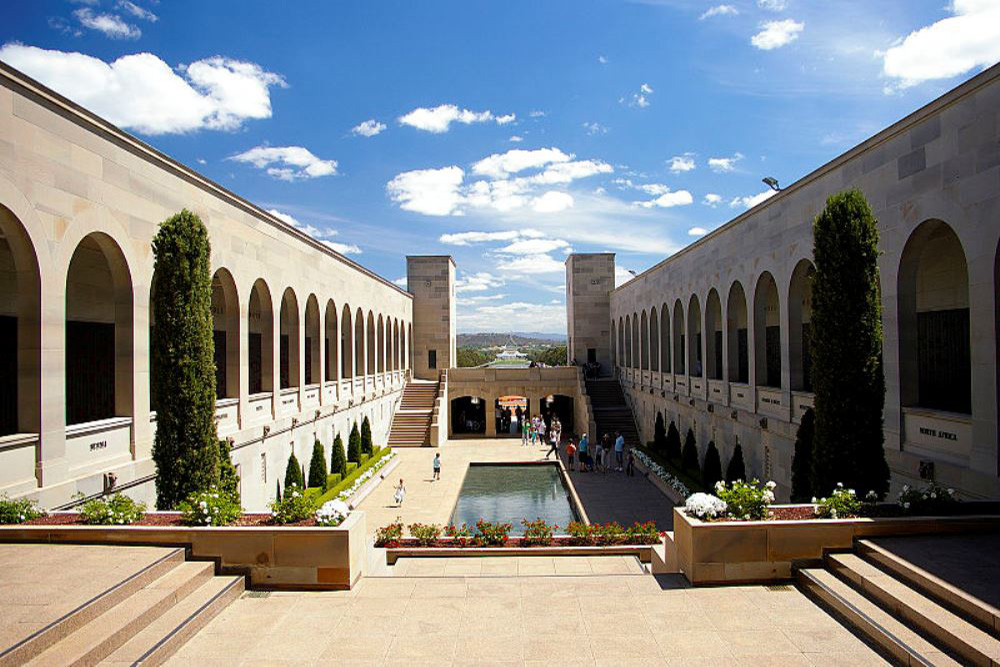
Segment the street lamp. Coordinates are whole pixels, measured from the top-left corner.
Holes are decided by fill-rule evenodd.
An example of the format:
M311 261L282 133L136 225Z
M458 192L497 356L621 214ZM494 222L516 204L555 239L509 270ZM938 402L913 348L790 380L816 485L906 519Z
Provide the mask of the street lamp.
M776 178L774 178L769 176L764 178L761 180L773 190L776 192L782 191Z

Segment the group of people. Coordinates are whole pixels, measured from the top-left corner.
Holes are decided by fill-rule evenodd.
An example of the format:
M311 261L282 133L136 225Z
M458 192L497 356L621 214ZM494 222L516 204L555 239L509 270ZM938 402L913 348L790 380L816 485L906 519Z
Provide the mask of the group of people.
M562 427L560 420L556 417L551 417L551 423L547 425L543 418L536 416L530 419L523 419L521 432L522 436L522 445L544 445L548 442L552 448L549 453L558 452L558 446L561 441Z
M609 434L605 433L595 446L590 443L588 434L584 433L577 446L570 440L566 449L568 467L579 472L623 472L628 476L634 476L635 461L632 449L626 451L624 438L620 432L616 432L613 443Z

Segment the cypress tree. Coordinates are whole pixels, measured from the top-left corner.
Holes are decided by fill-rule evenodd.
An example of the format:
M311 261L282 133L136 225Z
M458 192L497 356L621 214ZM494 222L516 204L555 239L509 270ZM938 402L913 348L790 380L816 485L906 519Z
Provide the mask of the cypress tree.
M155 326L150 355L153 361L152 392L157 398L157 425L152 453L157 472L157 509L170 510L194 492L205 491L219 483L219 450L215 419L216 396L211 288L210 247L208 232L198 217L186 209L162 222L152 242L156 288L153 292L151 308Z
M887 493L890 474L884 453L883 414L885 390L882 362L882 332L878 261L878 233L875 219L863 194L853 189L828 197L826 206L813 223L815 271L812 283L811 369L815 398L815 426L811 476L812 493L827 496L838 482L856 490L860 497L873 490L882 498Z
M347 455L348 461L359 463L360 461L361 449L361 438L356 421L349 436Z
M239 479L235 466L232 462L231 455L231 447L228 441L224 439L218 439L219 484L218 485L220 492L224 493L238 503L240 502Z
M305 488L301 467L293 451L288 460L284 480L284 486L286 490L293 485L297 486L301 489Z
M813 409L808 409L803 416L796 435L792 465L792 484L791 499L796 502L807 502L815 495L812 491L811 478L812 458L814 443L814 413Z
M373 451L372 434L369 419L366 415L362 421L361 434L361 453L371 455Z
M335 438L332 448L330 474L340 474L342 479L346 474L346 459L342 439L338 432Z
M681 445L679 432L674 422L671 420L666 437L665 453L668 458L673 460L680 461L681 457Z
M662 413L658 412L656 418L654 428L654 436L653 447L656 452L664 453L666 449L666 433L664 425L664 421Z
M714 490L716 483L722 480L722 471L720 455L714 441L710 441L706 452L702 475L704 485L710 492Z
M735 448L726 470L726 482L731 483L738 480L746 480L746 470L741 445L737 444Z
M281 490L282 492L280 480L276 480L276 493L275 500L280 502L282 498L282 495Z
M327 467L324 448L318 438L314 443L314 447L309 469L308 484L309 487L317 487L325 490L327 477Z
M692 429L689 429L685 439L682 455L682 467L684 470L696 472L699 470L698 452L696 446L695 437Z

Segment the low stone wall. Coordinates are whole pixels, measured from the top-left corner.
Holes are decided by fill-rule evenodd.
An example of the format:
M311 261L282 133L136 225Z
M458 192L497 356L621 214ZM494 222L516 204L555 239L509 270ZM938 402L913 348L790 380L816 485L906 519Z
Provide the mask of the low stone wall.
M637 457L635 463L635 468L642 474L675 505L683 506L686 499L677 491L665 482L658 476L650 471Z
M704 522L688 516L681 508L675 508L673 538L678 568L693 585L722 584L775 581L791 579L793 562L820 559L826 550L851 550L855 539L876 536L956 533L994 530L1000 530L1000 516L914 517L836 519L820 519L797 521L732 521Z
M65 543L186 547L194 560L215 560L220 573L246 575L250 587L259 589L308 590L350 589L362 576L365 562L366 524L364 512L355 510L339 527L196 527L124 526L0 526L0 542Z
M400 557L420 557L424 558L437 557L534 556L634 556L644 563L650 563L654 545L615 545L613 546L575 546L521 547L401 547L385 549L387 564L392 565Z

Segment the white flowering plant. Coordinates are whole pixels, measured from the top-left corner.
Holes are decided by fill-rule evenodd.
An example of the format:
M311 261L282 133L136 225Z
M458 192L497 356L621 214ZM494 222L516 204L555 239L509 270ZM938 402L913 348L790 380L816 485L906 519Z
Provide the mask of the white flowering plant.
M337 499L346 502L369 480L375 476L379 470L387 464L390 460L396 456L395 452L390 451L390 453L382 457L374 464L359 475L350 486L338 493Z
M178 507L181 512L181 522L189 526L223 526L234 522L242 515L242 509L239 502L228 494L213 486L208 490L191 494L188 498L180 503Z
M273 522L277 524L285 524L301 522L313 517L317 509L315 500L306 494L304 490L294 484L286 488L284 497L271 503L272 515Z
M37 504L33 501L26 498L21 498L11 499L5 493L0 499L0 524L17 524L32 520L44 515L43 511L38 509Z
M777 483L770 481L762 484L759 480L754 479L750 481L737 480L728 485L722 481L718 482L715 487L716 495L727 504L727 517L740 520L763 520L768 517L770 505L774 502L774 489Z
M687 498L685 506L685 510L688 515L703 520L720 518L725 516L727 511L727 503L719 498L713 495L705 493L694 493Z
M80 510L80 516L83 523L90 525L126 525L134 523L142 519L146 510L146 505L120 493L116 493L108 498L97 498L87 501Z
M328 527L335 527L340 525L346 519L350 512L348 505L344 502L340 500L332 500L325 503L316 511L315 516L318 525Z
M821 517L834 519L855 517L860 515L862 508L862 501L858 498L854 489L846 489L842 483L838 483L832 494L828 497L818 499L814 497L811 501L817 505L816 514Z
M932 481L929 485L923 488L915 488L904 484L898 497L898 503L906 513L923 515L950 514L959 500L954 490Z
M634 454L636 459L651 472L676 491L682 496L686 498L691 495L691 492L685 484L640 449L633 449Z

